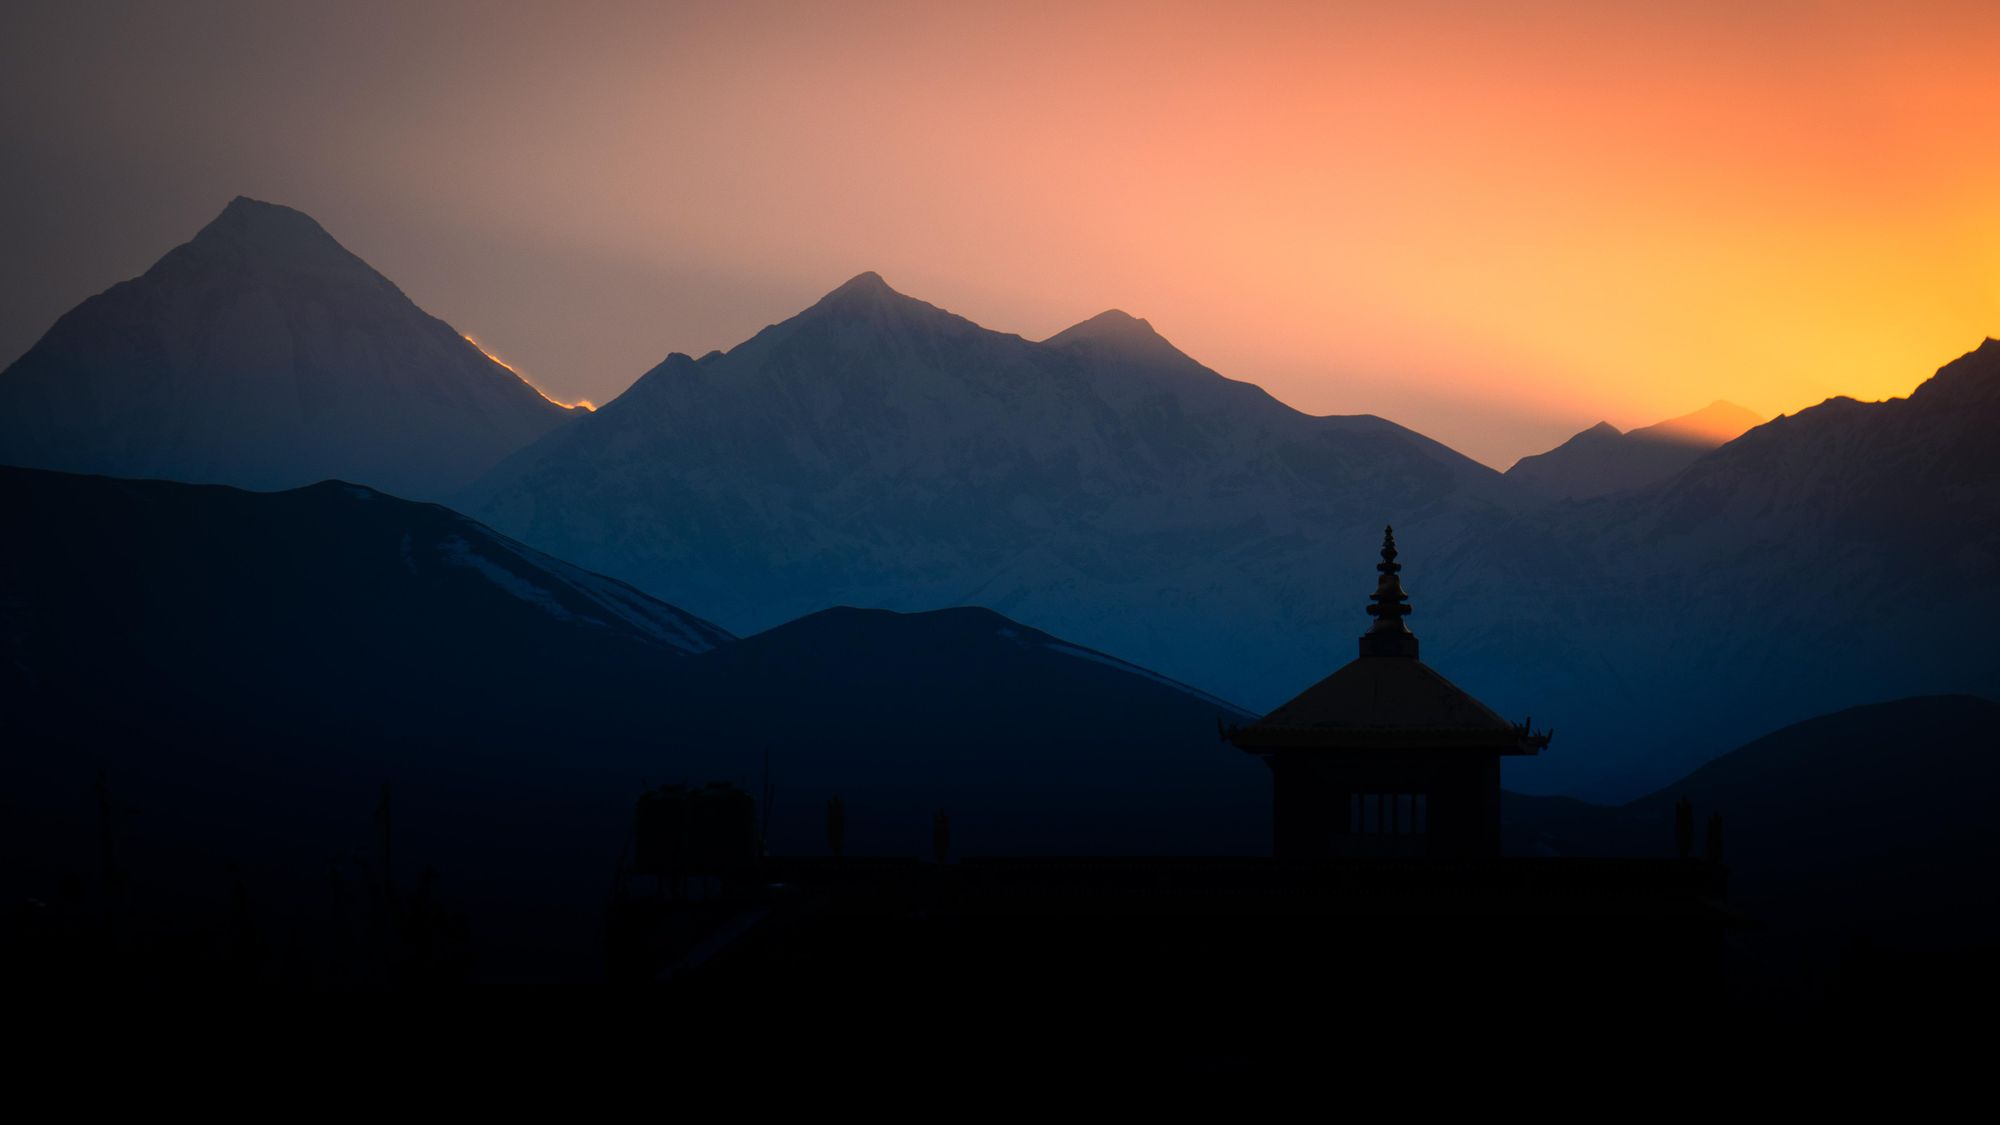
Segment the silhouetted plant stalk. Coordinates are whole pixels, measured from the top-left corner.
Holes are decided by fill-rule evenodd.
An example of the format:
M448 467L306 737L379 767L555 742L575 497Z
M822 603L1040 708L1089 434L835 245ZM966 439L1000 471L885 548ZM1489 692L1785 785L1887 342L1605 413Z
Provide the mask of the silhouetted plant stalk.
M470 960L470 944L464 917L444 911L436 900L437 871L426 864L419 872L414 890L405 896L395 877L395 822L392 787L384 782L372 818L378 827L379 867L372 882L371 945L376 952L376 971L381 983L398 988L425 988L461 983ZM359 864L365 875L369 872L365 862Z

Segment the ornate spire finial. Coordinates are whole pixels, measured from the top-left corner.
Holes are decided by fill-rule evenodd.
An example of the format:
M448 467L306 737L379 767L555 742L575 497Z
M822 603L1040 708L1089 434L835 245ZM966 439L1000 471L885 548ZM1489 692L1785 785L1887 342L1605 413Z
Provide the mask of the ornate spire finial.
M1385 526L1380 562L1376 567L1379 573L1378 583L1366 612L1375 619L1372 628L1361 637L1359 653L1363 656L1397 656L1416 657L1418 649L1417 639L1402 620L1411 612L1408 597L1400 583L1399 573L1402 567L1395 561L1398 555L1391 526Z

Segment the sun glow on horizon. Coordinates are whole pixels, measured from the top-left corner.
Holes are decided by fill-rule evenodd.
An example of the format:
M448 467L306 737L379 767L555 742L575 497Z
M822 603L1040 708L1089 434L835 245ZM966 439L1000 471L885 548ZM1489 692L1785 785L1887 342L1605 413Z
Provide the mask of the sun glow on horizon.
M539 373L550 401L609 402L666 355L733 348L864 270L989 328L1040 340L1111 307L1146 318L1188 356L1311 414L1375 413L1501 469L1601 421L1630 431L1728 399L1769 418L1837 397L1897 398L2000 327L2000 83L1992 75L2000 6L1988 0L1766 0L1762 4L1305 0L1188 4L1106 0L1074 5L772 4L705 6L602 0L586 20L557 8L435 0L400 13L395 37L341 5L277 5L250 41L231 5L180 6L151 26L146 53L104 36L90 6L52 6L2 79L52 91L104 91L23 104L7 150L36 183L8 209L25 252L0 257L24 324L45 323L131 266L141 219L160 245L238 193L298 206L446 321L504 325L509 355ZM0 321L0 352L32 345L31 329Z
M1533 0L1517 9L1418 1L1406 7L1270 4L1231 14L1154 6L1081 8L1053 40L1020 21L934 11L867 32L799 13L798 27L744 44L765 71L789 75L782 85L718 102L712 120L643 111L554 162L538 195L563 196L556 169L594 166L601 197L531 217L535 237L743 277L785 278L782 298L704 321L705 338L662 322L645 352L725 350L862 268L878 269L903 291L996 329L1041 338L1111 306L1145 317L1194 359L1312 414L1370 412L1406 424L1499 468L1602 420L1633 430L1727 399L1769 418L1843 395L1871 401L1900 396L2000 327L2000 149L1974 143L2000 109L1980 28L2000 33L2000 14L1967 5L1927 11L1843 5L1646 9ZM682 106L688 82L732 83L744 67L628 71L626 49L606 47L607 82L638 106ZM716 183L676 173L682 147L736 154ZM675 184L675 207L659 208L659 183ZM603 369L638 373L642 357Z

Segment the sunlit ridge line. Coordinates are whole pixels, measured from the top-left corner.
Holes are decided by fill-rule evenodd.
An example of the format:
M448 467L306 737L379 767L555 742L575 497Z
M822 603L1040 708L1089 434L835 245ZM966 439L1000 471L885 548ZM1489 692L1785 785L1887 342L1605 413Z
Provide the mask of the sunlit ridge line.
M488 359L513 374L548 402L569 409L579 408L589 412L594 412L596 408L594 403L586 399L580 399L572 403L564 403L550 395L522 372L487 349L472 336L461 332L462 338Z

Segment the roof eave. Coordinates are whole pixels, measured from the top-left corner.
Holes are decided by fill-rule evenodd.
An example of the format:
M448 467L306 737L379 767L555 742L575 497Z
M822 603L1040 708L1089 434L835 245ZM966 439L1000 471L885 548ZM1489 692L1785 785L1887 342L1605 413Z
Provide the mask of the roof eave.
M1230 733L1227 740L1240 749L1253 753L1300 750L1389 750L1400 751L1423 750L1482 752L1520 756L1537 755L1546 740L1510 732L1432 730L1428 731L1368 730L1332 731L1324 729L1251 728Z

